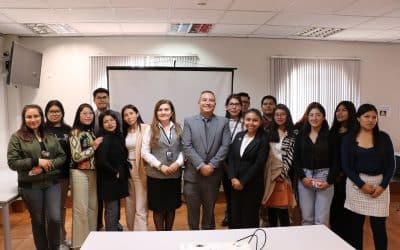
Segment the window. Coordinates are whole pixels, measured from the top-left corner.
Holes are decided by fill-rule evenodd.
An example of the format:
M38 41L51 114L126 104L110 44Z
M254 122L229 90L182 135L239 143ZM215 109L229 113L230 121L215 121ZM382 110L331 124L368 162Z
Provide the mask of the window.
M305 111L308 104L314 101L319 102L325 107L327 113L326 118L329 124L333 122L335 106L341 101L346 100L352 101L358 107L360 100L360 85L359 80L360 64L360 60L356 59L312 59L272 57L270 60L271 64L271 80L273 93L276 97L279 103L283 103L287 105L291 111L294 122L300 119Z

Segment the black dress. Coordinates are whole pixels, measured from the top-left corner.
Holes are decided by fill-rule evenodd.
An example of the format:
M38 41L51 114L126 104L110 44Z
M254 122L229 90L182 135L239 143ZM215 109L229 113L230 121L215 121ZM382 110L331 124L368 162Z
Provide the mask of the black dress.
M118 200L129 195L128 188L128 178L130 178L130 172L129 170L131 166L127 159L128 159L128 154L123 137L119 134L108 134L103 135L103 140L96 152L96 167L100 175L98 187L99 188L98 193L102 200L109 201ZM119 173L119 178L117 178L117 173Z
M241 191L232 189L231 204L232 213L230 228L254 228L259 226L259 211L264 190L264 170L269 151L269 145L264 131L258 132L255 136L253 140L249 143L244 151L242 157L240 154L240 150L246 131L244 131L237 134L230 147L228 155L228 175L230 180L236 177L240 181L244 188Z

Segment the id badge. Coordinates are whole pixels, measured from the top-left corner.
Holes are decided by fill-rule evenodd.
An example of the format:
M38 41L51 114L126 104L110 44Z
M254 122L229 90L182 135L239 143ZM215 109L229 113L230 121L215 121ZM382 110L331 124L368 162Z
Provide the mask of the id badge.
M167 151L166 154L166 159L169 161L173 161L173 152L169 151Z

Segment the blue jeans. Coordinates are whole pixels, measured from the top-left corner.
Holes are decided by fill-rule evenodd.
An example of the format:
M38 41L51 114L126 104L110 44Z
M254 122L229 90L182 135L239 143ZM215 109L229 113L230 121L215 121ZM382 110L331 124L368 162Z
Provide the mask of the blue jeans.
M114 200L112 201L104 201L105 207L105 227L106 231L118 231L119 219L119 211L120 207L119 204L119 200Z
M298 185L299 201L302 214L302 225L310 225L323 224L329 227L329 220L330 208L334 192L333 184L324 190L313 188L308 188L304 186L300 179ZM329 171L328 167L323 169L303 169L306 175L306 177L320 180L321 181L326 181Z
M19 192L25 203L29 211L31 219L32 229L35 245L37 250L58 250L60 243L60 235L61 213L60 214L61 193L59 184L55 184L45 188L19 188Z

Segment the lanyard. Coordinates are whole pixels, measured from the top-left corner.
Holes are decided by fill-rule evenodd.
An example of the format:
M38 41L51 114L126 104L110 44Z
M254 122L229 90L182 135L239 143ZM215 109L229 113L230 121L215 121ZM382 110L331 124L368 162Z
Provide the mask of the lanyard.
M235 134L235 132L239 123L240 119L236 121L234 128L231 134L231 142Z
M172 133L171 135L172 131L172 127L170 127L169 134L169 138L167 135L163 127L161 127L161 130L163 134L167 140L169 145L171 145Z

